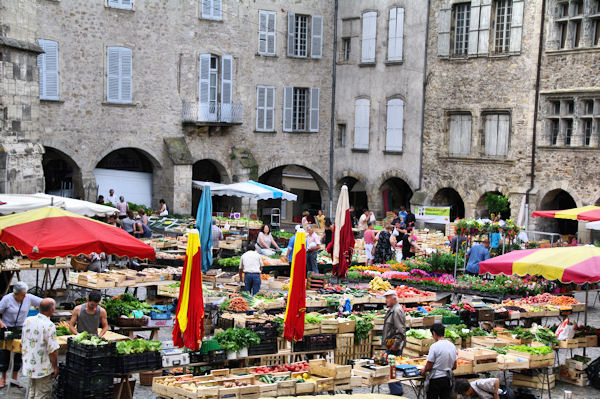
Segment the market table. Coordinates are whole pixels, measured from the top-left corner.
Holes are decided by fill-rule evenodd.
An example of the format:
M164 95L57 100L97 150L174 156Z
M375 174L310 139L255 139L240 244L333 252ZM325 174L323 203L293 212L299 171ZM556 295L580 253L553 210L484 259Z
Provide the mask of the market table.
M124 292L128 292L128 288L134 288L133 296L137 296L137 288L144 287L156 287L165 285L169 285L173 284L178 283L178 281L170 280L162 280L160 281L156 281L140 282L133 285L123 286L101 287L95 287L80 283L70 282L67 285L69 286L82 288L84 290L97 290L101 292L106 296L109 289L121 288L125 288Z
M131 327L111 326L111 328L115 334L123 334L121 335L131 338L129 339L134 339L134 333L138 332L147 331L151 332L149 340L153 340L157 338L160 327L151 327L147 326Z
M8 273L7 281L11 282L15 275L17 276L17 280L21 281L20 273L23 271L36 271L36 286L40 288L43 293L54 289L59 274L62 273L63 277L63 281L62 282L66 289L68 278L66 271L72 267L69 265L62 264L60 265L46 265L43 267L33 267L17 269L2 269L2 272ZM39 271L44 271L41 284L41 287L39 287ZM4 292L0 293L0 296L5 295L8 291L9 286L8 285L4 288ZM55 271L54 276L52 276L52 271Z

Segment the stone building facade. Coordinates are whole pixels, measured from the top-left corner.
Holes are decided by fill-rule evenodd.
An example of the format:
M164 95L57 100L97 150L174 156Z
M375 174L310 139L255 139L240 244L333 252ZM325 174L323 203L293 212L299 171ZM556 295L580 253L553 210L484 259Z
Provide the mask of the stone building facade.
M187 0L160 2L145 0L67 0L59 2L40 0L35 37L55 43L58 48L59 96L41 101L42 143L55 156L62 157L73 170L74 193L93 199L98 193L106 196L113 183L139 184L140 190L151 193L152 205L157 206L159 197L165 198L174 213L189 214L192 207L192 179L228 182L252 179L277 184L286 165L298 165L315 178L324 204L330 198L326 178L329 173L328 150L331 100L332 46L334 9L328 1L215 1ZM107 177L98 188L99 168Z
M530 186L530 174L535 102L535 90L542 1L511 1L473 0L469 2L449 0L436 0L431 2L427 59L427 83L425 93L425 129L423 141L423 175L422 190L414 196L412 203L443 206L452 205L452 217L474 217L487 213L484 199L487 192L504 194L510 201L511 217L517 217L523 198ZM507 15L513 18L507 24Z
M427 2L417 0L387 1L373 0L367 1L341 0L339 4L337 41L336 83L334 169L334 181L336 193L344 183L350 188L350 203L359 209L369 208L382 217L385 211L409 205L412 194L420 188L420 170L423 97L425 62L424 52L427 32Z
M17 2L9 0L0 0L0 193L34 193L44 189L44 183L42 167L42 155L44 150L40 143L38 85L36 58L41 51L35 39L37 2L33 0L25 0Z

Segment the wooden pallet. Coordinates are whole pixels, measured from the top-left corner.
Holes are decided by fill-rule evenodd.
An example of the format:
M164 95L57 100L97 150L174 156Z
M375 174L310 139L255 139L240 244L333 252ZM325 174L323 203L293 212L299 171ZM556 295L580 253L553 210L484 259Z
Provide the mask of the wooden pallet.
M353 355L354 359L367 358L371 358L372 354L372 345L371 334L367 339L363 339L357 342L356 339L354 343L354 348Z
M353 352L354 350L354 333L348 333L346 334L338 334L336 337L336 349L334 355L335 363L339 365L344 365L348 364L348 360L352 360L356 357Z

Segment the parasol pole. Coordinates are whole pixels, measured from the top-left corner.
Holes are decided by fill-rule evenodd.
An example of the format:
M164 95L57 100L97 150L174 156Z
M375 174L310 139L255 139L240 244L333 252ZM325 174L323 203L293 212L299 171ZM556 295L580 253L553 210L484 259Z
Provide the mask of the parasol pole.
M584 326L587 326L587 322L588 304L588 299L589 285L590 284L586 283L585 300L584 320ZM584 347L583 350L583 356L587 355L586 354L586 347Z
M454 279L456 280L457 271L458 255L458 247L459 237L457 237L455 248L455 257L454 274Z

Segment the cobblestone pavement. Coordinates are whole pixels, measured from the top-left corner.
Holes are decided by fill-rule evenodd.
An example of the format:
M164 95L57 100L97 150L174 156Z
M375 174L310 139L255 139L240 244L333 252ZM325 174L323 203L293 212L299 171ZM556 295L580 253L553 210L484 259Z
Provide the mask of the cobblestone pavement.
M580 387L562 382L557 381L555 388L551 391L552 397L556 399L563 398L565 390L573 392L573 398L580 399L587 399L598 398L600 391L590 387ZM588 324L596 327L600 327L600 300L598 300L595 307L588 307ZM134 396L135 399L140 399L157 398L152 392L150 387L143 387L138 382L135 387ZM10 398L20 399L25 397L25 389L11 389ZM164 340L171 340L171 328L161 328L159 335L159 339ZM559 352L561 365L571 355L570 350L563 349ZM26 282L31 285L35 285L35 274L30 272L23 276ZM587 349L587 356L594 358L600 356L600 348ZM409 387L405 387L405 396L412 399L416 398L415 393ZM353 391L355 393L371 393L370 388L360 388ZM382 385L378 392L384 394L390 393L387 385ZM585 292L579 292L575 295L578 300L585 301ZM10 397L6 393L6 387L0 391L0 398L6 398ZM122 288L121 289L109 290L108 294L116 295L122 292ZM141 298L145 297L145 289L140 288L137 296ZM589 303L592 304L596 295L595 292L589 294ZM499 377L503 384L504 378L501 372L495 372L494 376ZM572 355L581 354L584 349L574 349ZM510 383L511 381L511 374L510 372L506 374ZM580 318L579 322L583 323L583 314L580 314ZM539 396L540 391L536 390L534 393ZM149 333L142 333L143 336L147 337ZM544 398L549 397L546 391ZM558 320L548 322L553 323L558 322ZM138 379L138 375L133 376Z

